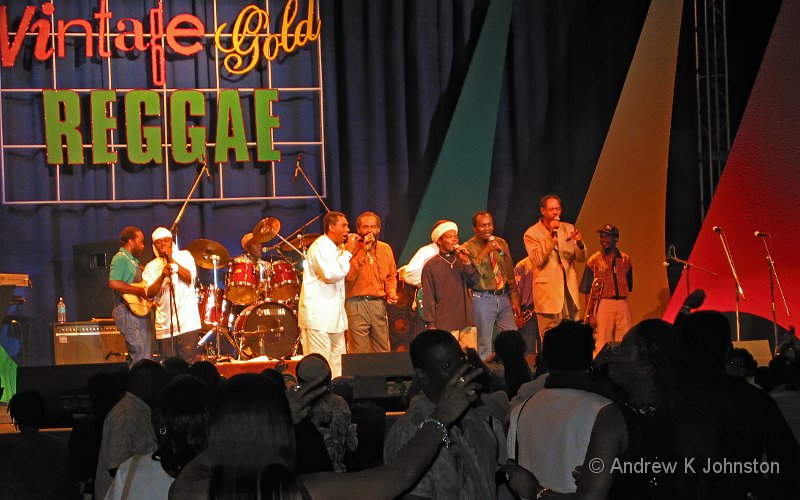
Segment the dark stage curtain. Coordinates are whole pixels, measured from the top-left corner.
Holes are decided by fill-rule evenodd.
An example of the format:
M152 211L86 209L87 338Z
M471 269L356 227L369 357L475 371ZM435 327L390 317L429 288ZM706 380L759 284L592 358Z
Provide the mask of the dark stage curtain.
M488 0L321 0L325 134L328 170L328 205L349 215L352 227L359 212L372 209L383 217L384 238L400 255L442 144L489 4ZM495 214L496 233L508 239L515 261L523 256L522 234L538 217L538 197L553 191L563 198L565 220L575 220L590 181L650 3L637 0L515 0L507 54L496 54L506 60L499 112L488 210ZM36 287L29 292L30 333L26 364L50 364L53 345L48 323L54 319L57 299L63 294L71 311L70 320L87 319L74 317L82 270L74 264L73 245L114 240L124 225L137 223L148 234L157 225L169 226L180 205L159 203L154 205L93 205L0 207L0 272L29 273ZM679 205L680 221L667 227L690 248L700 217L686 194L694 192L696 163L692 76L691 1L686 4L681 45L674 131L681 145L673 148L677 162L670 164L670 207ZM314 200L207 203L190 206L181 228L182 244L201 237L222 242L236 255L241 234L263 217L277 216L286 235L322 210ZM737 44L748 45L736 67L749 68L733 91L741 104L746 99L774 19L777 1L759 8L758 29L747 23L756 7L738 7ZM20 103L13 118L5 107L4 124L30 134L41 127L40 102ZM168 72L179 71L182 88L207 85L214 63L207 55L194 63L168 67ZM192 11L211 16L210 2L165 1L168 13ZM96 3L82 7L58 2L59 12L72 11L67 17L90 18ZM186 167L173 191L176 196L188 191L196 170ZM87 64L78 64L72 72L86 71L85 84L103 86ZM143 19L145 8L113 5L122 14ZM91 198L93 183L78 178L72 186ZM135 186L135 167L125 168L135 190L146 196L152 186ZM242 7L233 1L221 18L232 20ZM53 179L38 172L31 178L45 185ZM36 64L26 77L43 79ZM461 228L462 240L472 236L471 228ZM20 189L42 189L20 182Z

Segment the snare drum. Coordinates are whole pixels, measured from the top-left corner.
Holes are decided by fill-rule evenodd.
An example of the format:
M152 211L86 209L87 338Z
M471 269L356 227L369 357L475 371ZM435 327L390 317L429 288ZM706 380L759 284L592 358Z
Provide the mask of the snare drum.
M220 320L225 321L225 317L228 309L228 303L224 299L223 294L224 290L216 288L212 285L206 288L200 287L197 290L198 304L201 322L204 329L210 329L216 327L220 322Z
M266 285L267 285L266 295L268 300L277 301L283 303L290 303L295 302L299 298L300 290L300 282L296 271L291 263L285 260L277 260L270 264Z
M253 303L257 299L259 281L256 271L256 265L246 256L238 256L228 264L228 270L226 276L226 299L234 304L241 305L248 305Z
M237 316L234 326L234 333L237 338L243 338L254 354L259 355L266 355L272 358L279 358L291 354L299 334L298 323L295 315L289 307L283 304L274 302L265 302L249 306Z

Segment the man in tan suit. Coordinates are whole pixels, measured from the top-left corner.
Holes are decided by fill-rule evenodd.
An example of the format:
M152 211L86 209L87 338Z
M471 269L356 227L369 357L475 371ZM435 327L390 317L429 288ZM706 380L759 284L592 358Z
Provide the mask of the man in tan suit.
M528 256L533 266L533 298L540 334L556 325L563 319L578 320L579 293L577 276L574 266L574 262L582 262L586 260L586 250L579 231L571 224L559 221L562 209L560 198L552 193L541 198L540 205L541 219L524 233L524 242Z

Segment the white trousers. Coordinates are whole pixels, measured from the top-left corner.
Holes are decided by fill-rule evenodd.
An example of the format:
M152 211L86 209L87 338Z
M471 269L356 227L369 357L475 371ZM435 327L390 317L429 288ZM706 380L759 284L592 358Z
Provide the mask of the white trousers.
M346 349L344 332L328 332L310 329L301 329L301 341L304 354L319 353L327 360L331 368L332 378L340 377L342 373L341 355L346 353Z

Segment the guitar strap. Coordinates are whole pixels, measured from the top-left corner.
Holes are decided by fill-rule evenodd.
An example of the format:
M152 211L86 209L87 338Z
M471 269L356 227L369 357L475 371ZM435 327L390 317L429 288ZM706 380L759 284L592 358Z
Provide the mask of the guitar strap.
M138 262L132 259L129 255L122 251L118 251L118 253L126 257L133 265L135 270L133 280L130 282L132 283L142 282L142 271L141 267Z

